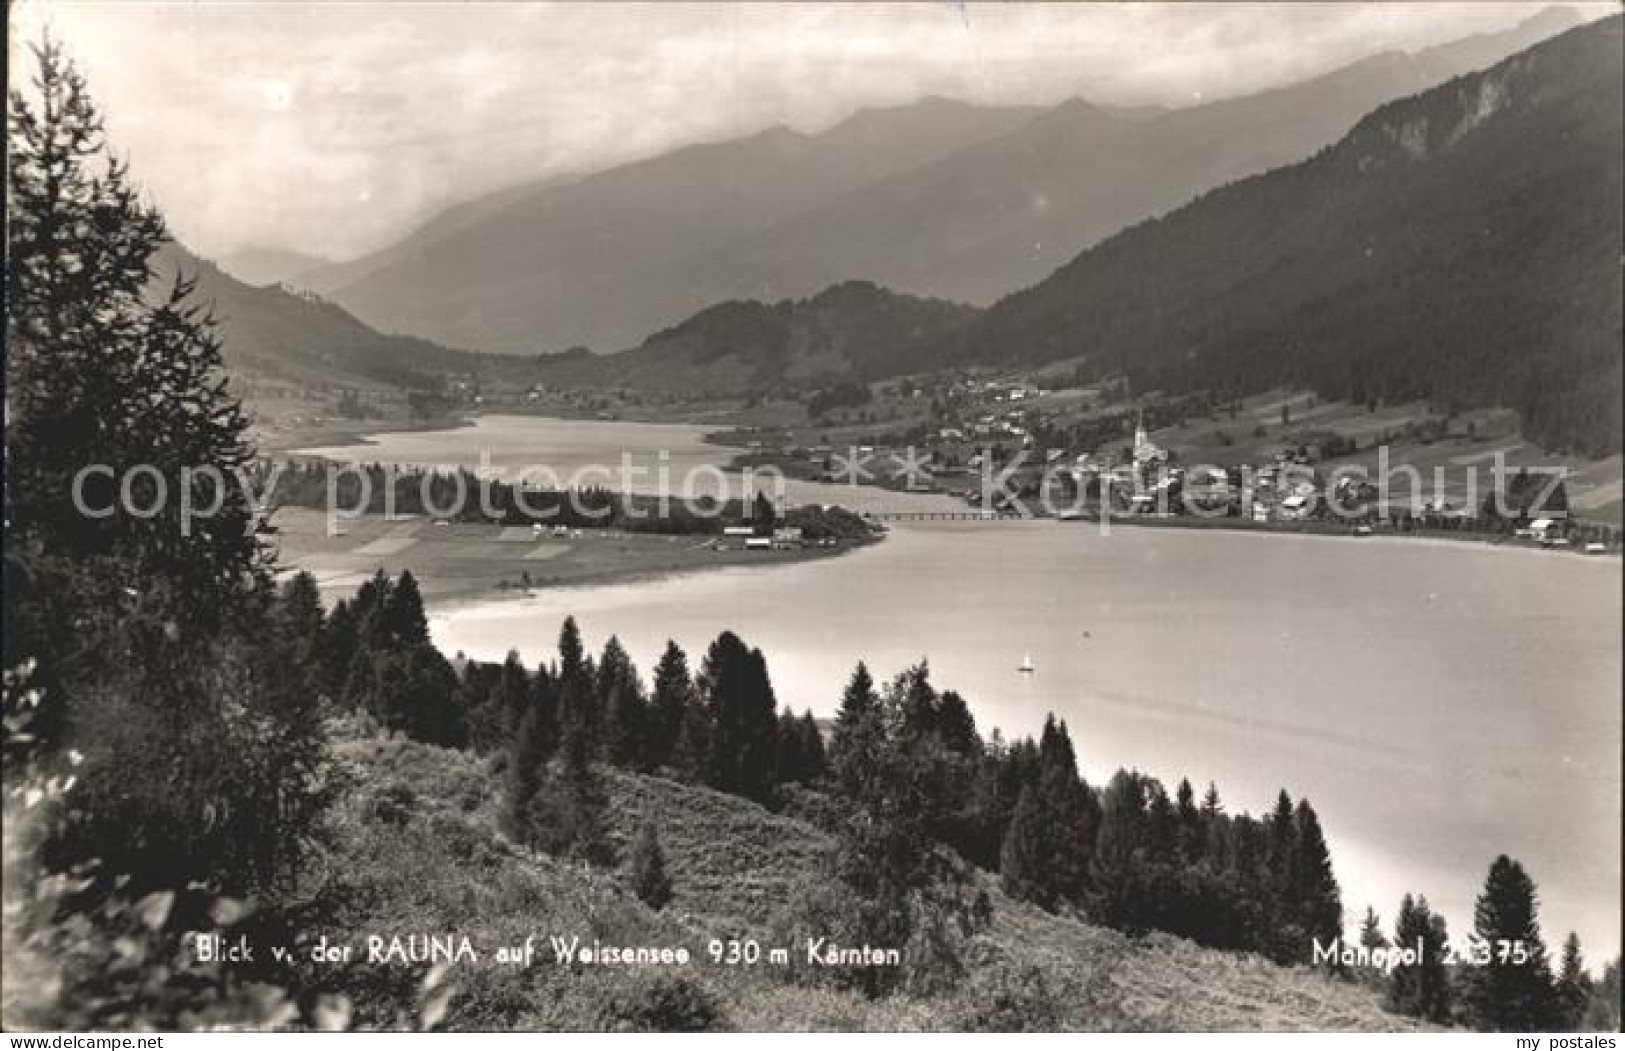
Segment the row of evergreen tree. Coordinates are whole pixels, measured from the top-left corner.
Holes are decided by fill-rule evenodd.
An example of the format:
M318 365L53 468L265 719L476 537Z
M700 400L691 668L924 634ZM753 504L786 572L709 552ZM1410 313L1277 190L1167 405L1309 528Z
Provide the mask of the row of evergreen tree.
M603 858L598 816L603 793L592 786L592 764L600 762L642 772L660 771L774 807L792 784L815 785L852 801L896 788L875 783L892 768L878 759L890 747L910 754L911 806L925 836L1001 877L1007 893L1050 910L1073 909L1127 931L1165 930L1217 947L1260 951L1282 960L1307 960L1311 937L1334 938L1341 929L1342 907L1326 843L1313 807L1282 792L1268 820L1227 814L1212 786L1199 804L1187 780L1170 796L1160 781L1123 770L1098 790L1081 778L1067 726L1050 717L1039 738L1006 743L998 733L984 741L962 696L935 688L925 664L906 670L882 691L860 662L843 693L828 745L810 712L798 716L778 705L764 655L729 631L713 640L696 675L681 647L668 642L647 689L625 648L612 636L596 659L587 653L573 618L561 627L556 659L528 669L515 652L500 663L465 662L456 670L429 642L421 596L410 572L394 580L380 573L335 608L313 634L310 647L341 704L369 712L384 728L446 746L508 751L509 825L522 838L572 856ZM295 577L289 592L313 596L314 582Z
M1261 952L1280 962L1303 963L1342 935L1344 910L1323 830L1312 804L1281 792L1267 815L1228 814L1214 785L1199 797L1187 779L1170 794L1158 779L1121 769L1099 789L1083 780L1067 725L1050 716L1038 737L1006 742L996 730L984 741L962 696L935 687L923 662L880 687L862 662L854 669L827 737L809 712L798 716L777 704L763 653L726 631L711 644L696 675L679 645L669 641L646 688L626 649L612 636L596 658L587 653L574 619L563 622L555 659L527 669L516 652L500 663L443 661L429 641L420 595L409 573L394 581L380 573L321 623L317 604L310 647L341 703L368 711L384 725L427 741L505 756L508 828L523 841L556 855L605 863L611 861L603 814L607 799L594 764L668 775L778 807L797 784L843 801L833 878L845 903L820 919L825 926L935 942L931 959L951 958L949 931L986 923L991 905L968 895L963 861L997 872L1009 896L1131 932L1166 931L1218 948ZM1391 1009L1429 1020L1497 1029L1576 1028L1596 1003L1572 934L1554 979L1534 917L1534 886L1516 862L1498 858L1474 919L1481 945L1520 945L1528 960L1490 959L1472 967L1445 958L1446 924L1421 898L1404 900L1391 944L1426 946L1421 958L1385 980ZM631 861L640 895L658 907L672 895L654 828L639 835ZM301 576L284 589L290 609L310 610L315 586ZM1359 938L1367 947L1390 945L1368 908ZM879 991L897 979L873 970L858 979Z
M1462 1025L1480 1031L1618 1031L1620 1024L1619 962L1608 965L1600 981L1594 981L1585 968L1578 936L1571 932L1565 940L1555 974L1538 919L1538 894L1534 883L1520 863L1503 854L1493 861L1474 909L1472 935L1453 941L1445 917L1432 909L1424 896L1405 895L1398 908L1392 940L1384 934L1375 911L1368 907L1360 925L1359 944L1369 950L1417 950L1387 976L1373 975L1384 988L1387 1009L1434 1023Z

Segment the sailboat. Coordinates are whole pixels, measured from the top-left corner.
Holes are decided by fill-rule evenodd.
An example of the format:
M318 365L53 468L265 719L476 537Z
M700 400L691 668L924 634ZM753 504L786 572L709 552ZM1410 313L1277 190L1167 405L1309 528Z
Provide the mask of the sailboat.
M1022 663L1018 667L1019 672L1025 674L1030 674L1034 672L1034 667L1031 656L1032 655L1028 654L1024 656Z

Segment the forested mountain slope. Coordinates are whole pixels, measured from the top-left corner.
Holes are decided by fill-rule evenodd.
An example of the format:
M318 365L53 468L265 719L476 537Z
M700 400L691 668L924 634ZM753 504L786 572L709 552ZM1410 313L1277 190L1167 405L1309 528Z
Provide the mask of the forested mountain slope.
M1139 389L1208 389L1238 393L1295 385L1354 400L1428 397L1447 402L1516 407L1529 433L1552 446L1599 453L1621 448L1621 20L1617 15L1538 45L1491 68L1375 110L1338 143L1307 161L1224 187L1167 216L1137 225L1082 254L1043 282L994 305L980 321L918 356L915 365L956 361L1034 362L1082 355L1099 374L1126 373Z

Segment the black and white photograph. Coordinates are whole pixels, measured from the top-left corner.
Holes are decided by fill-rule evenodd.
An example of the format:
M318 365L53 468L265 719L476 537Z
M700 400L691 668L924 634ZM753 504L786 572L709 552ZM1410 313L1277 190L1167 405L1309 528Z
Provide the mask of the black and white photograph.
M1489 1034L1528 1051L1619 1047L1625 592L1625 13L1609 2L453 2L449 0L12 0L7 6L1 1024L9 1048L149 1049L321 1034L901 1033L1414 1034Z

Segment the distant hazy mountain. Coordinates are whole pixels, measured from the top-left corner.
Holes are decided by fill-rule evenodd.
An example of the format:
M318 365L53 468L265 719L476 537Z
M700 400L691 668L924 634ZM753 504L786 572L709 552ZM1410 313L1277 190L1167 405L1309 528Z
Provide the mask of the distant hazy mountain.
M379 328L416 333L455 345L505 351L554 350L574 344L617 350L718 300L794 298L854 277L916 294L982 303L1040 278L1090 243L1227 181L1301 159L1334 140L1373 107L1483 65L1577 21L1574 13L1553 9L1516 29L1410 55L1382 54L1323 77L1250 97L1179 110L1106 110L1075 99L1051 110L989 109L937 99L892 109L867 111L818 136L778 128L732 142L694 146L583 178L509 191L453 210L385 252L299 276L298 284L324 291Z
M294 294L276 285L255 287L234 278L212 262L197 257L173 241L160 250L153 262L155 280L167 286L179 273L196 280L195 300L211 306L222 326L224 359L232 373L306 383L333 383L430 388L438 386L442 372L470 367L479 356L447 349L416 337L384 335L370 328L341 307L310 296Z
M914 365L952 361L1039 361L1080 356L1099 374L1126 373L1139 389L1213 389L1240 394L1290 383L1355 400L1430 397L1446 403L1516 407L1529 433L1549 444L1592 452L1618 451L1621 443L1621 308L1619 262L1622 242L1622 22L1615 16L1548 40L1491 68L1375 110L1332 147L1303 163L1226 186L1163 218L1138 224L1085 252L1040 284L998 302L977 323L929 348L918 348Z
M641 337L723 297L714 285L697 285L685 277L694 259L713 256L722 246L904 169L1005 131L1032 116L1022 109L987 109L933 98L904 108L863 111L822 135L806 136L782 127L730 142L692 146L646 161L528 192L508 190L496 204L476 202L381 254L386 260L361 259L332 273L304 274L302 284L327 290L364 318L392 331L410 331L457 344L509 351L556 349L580 342L608 351L634 345Z
M257 286L286 281L304 272L327 265L327 260L297 252L273 248L251 247L222 256L218 265L230 275L247 284Z
M906 357L977 318L979 311L964 305L897 294L863 281L835 285L809 298L768 303L734 300L714 305L675 326L649 337L640 347L612 355L568 354L542 359L543 378L550 383L611 385L662 391L734 393L788 383L801 385L866 379L893 374L895 358Z

